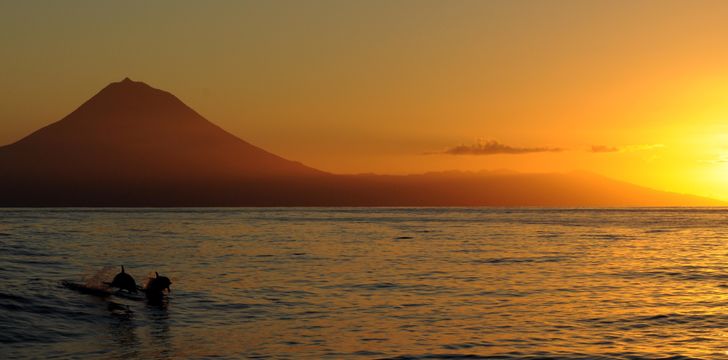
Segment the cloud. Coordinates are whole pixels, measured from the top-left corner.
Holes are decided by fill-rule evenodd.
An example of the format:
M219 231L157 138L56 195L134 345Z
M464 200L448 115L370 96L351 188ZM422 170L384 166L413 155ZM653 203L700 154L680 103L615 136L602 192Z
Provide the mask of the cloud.
M716 165L720 165L728 163L728 155L722 154L711 159L707 159L699 160L699 162L704 163L712 164Z
M629 145L621 147L608 146L602 145L592 145L589 151L593 153L602 153L621 152L619 153L642 151L659 149L665 146L662 144L640 144L638 145Z
M665 147L665 145L661 144L643 144L639 145L629 145L622 148L621 151L628 152L640 151L653 150Z
M522 154L546 152L559 152L563 150L559 148L537 147L518 147L502 144L496 141L478 141L478 144L467 145L463 144L445 149L445 150L439 153L453 155L485 155L508 154Z
M594 153L602 153L613 152L617 152L620 150L616 147L614 147L602 145L592 145L590 151Z

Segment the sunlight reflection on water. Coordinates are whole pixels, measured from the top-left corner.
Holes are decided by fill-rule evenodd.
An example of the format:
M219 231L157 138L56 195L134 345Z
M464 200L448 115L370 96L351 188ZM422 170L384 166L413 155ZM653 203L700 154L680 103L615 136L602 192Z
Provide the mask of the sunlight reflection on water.
M515 209L219 209L160 210L156 209L48 210L5 210L0 211L0 348L4 357L59 357L74 356L164 358L190 357L361 358L426 358L479 356L510 359L551 358L654 358L663 357L728 358L725 325L728 321L728 272L726 268L728 209L557 210ZM57 285L62 279L78 280L104 267L123 265L139 280L154 270L171 277L174 286L167 309L125 299L102 299L75 293ZM110 302L128 306L130 313L112 311Z

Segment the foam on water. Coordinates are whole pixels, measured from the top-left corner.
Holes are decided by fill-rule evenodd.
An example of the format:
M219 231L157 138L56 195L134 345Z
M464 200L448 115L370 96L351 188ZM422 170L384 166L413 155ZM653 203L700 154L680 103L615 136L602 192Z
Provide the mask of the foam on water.
M727 359L728 287L728 209L366 209L0 209L0 355L7 358L265 358L505 359ZM171 277L173 291L165 308L122 297L99 298L60 287L61 279L100 285L111 280L121 264L142 284L154 270Z

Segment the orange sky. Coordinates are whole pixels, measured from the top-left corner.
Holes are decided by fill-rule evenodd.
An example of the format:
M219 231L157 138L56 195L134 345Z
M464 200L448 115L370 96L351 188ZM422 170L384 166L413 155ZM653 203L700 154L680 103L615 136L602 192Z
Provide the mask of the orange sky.
M290 1L142 2L0 2L0 68L0 144L9 143L67 114L108 83L128 77L174 93L208 119L255 145L324 170L342 173L408 173L451 169L474 170L507 168L526 172L586 170L658 189L710 196L728 200L728 72L728 2L718 1Z

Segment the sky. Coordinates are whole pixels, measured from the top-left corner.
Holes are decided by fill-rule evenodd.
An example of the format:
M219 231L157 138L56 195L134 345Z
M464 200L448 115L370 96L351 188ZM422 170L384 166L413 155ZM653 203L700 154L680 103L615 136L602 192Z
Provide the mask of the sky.
M728 2L720 1L293 1L178 1L0 1L0 144L9 144L69 113L109 83L128 77L171 92L211 121L247 141L279 155L329 172L400 174L453 170L474 171L508 169L523 172L589 171L652 188L728 200Z

